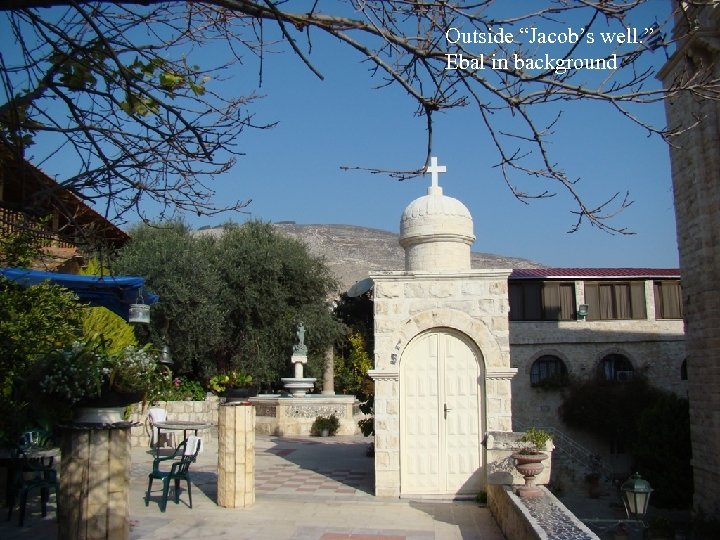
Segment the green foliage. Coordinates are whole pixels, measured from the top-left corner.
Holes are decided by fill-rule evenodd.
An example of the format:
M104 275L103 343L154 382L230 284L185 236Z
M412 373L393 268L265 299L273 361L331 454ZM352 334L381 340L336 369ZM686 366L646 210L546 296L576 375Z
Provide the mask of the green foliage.
M224 374L218 374L210 378L208 384L208 388L215 393L219 394L230 388L236 388L249 386L253 383L253 376L234 370Z
M636 436L640 414L657 399L660 391L649 386L643 378L635 377L632 381L622 382L594 379L571 388L560 409L561 418L569 426L592 433L609 442L614 441L630 449Z
M163 366L159 371L158 377L156 378L155 383L148 393L146 398L150 401L179 401L189 399L195 401L204 401L206 398L206 392L202 385L199 381L185 377L177 377L173 378L170 370Z
M593 380L573 388L560 409L562 419L570 426L593 434L609 443L619 443L632 452L634 461L634 469L650 482L654 489L652 503L657 506L687 508L692 502L692 484L690 424L687 400L649 386L643 378L636 378L631 381L622 383L613 381Z
M652 498L652 504L659 507L678 508L689 508L692 504L693 482L693 472L690 464L692 459L688 400L669 393L661 393L642 413L639 419L637 437L632 449L636 462L636 469L641 471L643 477L649 481L655 491Z
M336 390L341 393L365 396L368 394L369 386L372 382L367 375L368 370L372 369L373 365L370 355L366 352L362 335L354 331L348 336L349 350L347 357L340 356L336 356L334 366Z
M82 322L83 336L90 338L95 335L100 335L106 343L107 350L111 353L117 353L129 346L133 346L138 344L133 328L127 321L107 308L100 306L96 307L87 307L83 309ZM109 275L109 270L101 265L97 259L93 257L81 271L80 275Z
M132 239L111 263L113 273L145 276L148 289L160 295L161 301L151 307L151 321L149 327L149 341L161 344L166 333L174 364L174 370L180 374L192 374L197 378L206 378L217 371L214 353L221 343L227 312L218 300L220 284L214 262L214 239L207 236L195 237L185 225L179 222L168 222L159 226L141 225L131 231Z
M41 227L47 219L39 220L39 223L32 223L22 218L15 224L15 228L9 231L4 231L0 239L0 266L9 267L29 268L40 256L42 252L40 240L33 231L34 228Z
M335 414L331 414L330 416L317 416L311 427L310 433L314 436L321 436L323 431L327 430L327 431L330 436L334 436L337 432L339 428L339 421Z
M227 226L223 235L217 239L208 235L193 235L183 223L173 222L156 226L142 225L132 231L132 240L119 254L112 266L115 272L144 275L148 288L160 295L161 301L152 307L150 333L153 341L160 342L166 330L177 372L204 379L216 374L235 370L249 375L260 385L270 385L291 370L289 362L298 322L302 321L307 329L306 344L309 349L308 375L321 371L325 351L342 333L343 327L332 318L325 301L336 286L329 271L322 261L309 255L303 243L278 235L270 224L250 222L242 226Z
M533 428L528 429L519 440L523 442L527 442L531 444L531 449L536 452L540 452L544 451L547 443L551 438L551 435L547 432L543 430L532 427Z

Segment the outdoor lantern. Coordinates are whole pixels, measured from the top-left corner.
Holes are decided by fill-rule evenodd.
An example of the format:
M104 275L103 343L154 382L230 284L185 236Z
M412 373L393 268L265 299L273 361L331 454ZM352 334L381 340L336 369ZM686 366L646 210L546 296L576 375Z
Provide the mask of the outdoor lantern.
M626 511L629 518L633 517L639 520L646 514L650 497L653 490L648 482L642 478L637 472L622 484L621 489L622 496Z
M130 304L129 309L129 314L128 321L131 322L148 324L150 321L150 306L146 304Z
M174 363L171 357L169 346L166 344L164 344L161 349L160 355L158 361L161 364L170 366Z
M577 312L577 316L578 320L585 320L588 314L589 306L586 304L580 304L578 307Z

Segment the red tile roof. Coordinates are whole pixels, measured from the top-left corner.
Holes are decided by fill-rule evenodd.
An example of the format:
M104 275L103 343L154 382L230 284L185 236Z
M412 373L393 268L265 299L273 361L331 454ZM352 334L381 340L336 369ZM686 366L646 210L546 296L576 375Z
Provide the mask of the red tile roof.
M680 278L680 269L638 268L530 268L528 269L514 269L509 279L568 278L621 278L625 279L634 278Z

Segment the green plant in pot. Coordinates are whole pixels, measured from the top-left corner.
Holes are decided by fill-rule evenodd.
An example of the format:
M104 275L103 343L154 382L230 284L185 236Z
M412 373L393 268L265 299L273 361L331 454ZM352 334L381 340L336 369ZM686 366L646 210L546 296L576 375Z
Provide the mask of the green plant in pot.
M543 471L544 467L542 461L547 459L548 455L544 453L547 443L551 438L550 434L543 430L533 428L529 428L519 440L520 442L529 443L526 447L512 454L512 457L515 461L515 467L525 480L525 484L518 487L516 491L519 496L524 497L531 497L541 495L542 491L535 484L535 477Z
M208 381L208 387L212 392L225 397L228 402L238 401L257 395L257 389L253 384L253 379L251 375L235 370L222 374L216 374Z
M335 414L331 414L330 416L317 416L311 427L311 435L316 436L334 436L337 432L339 428L339 421Z

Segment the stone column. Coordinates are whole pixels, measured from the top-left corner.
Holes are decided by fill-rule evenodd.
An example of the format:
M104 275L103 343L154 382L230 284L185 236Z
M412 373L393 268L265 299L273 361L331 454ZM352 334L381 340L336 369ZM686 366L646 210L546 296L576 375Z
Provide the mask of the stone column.
M325 357L323 373L323 388L321 394L324 395L335 395L334 386L334 351L333 347L329 347L325 353Z
M64 431L61 444L61 471L59 479L59 540L128 540L130 536L129 517L130 426L129 422L95 427L68 426Z
M218 505L227 508L242 508L252 505L255 501L254 464L255 426L255 408L247 402L235 402L223 404L219 407L218 428Z

